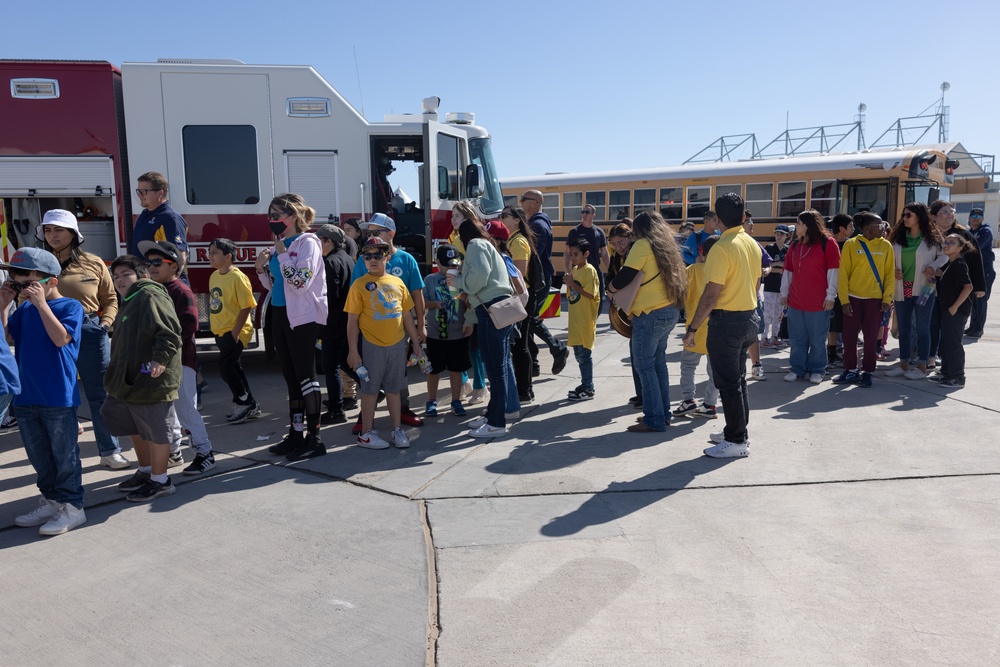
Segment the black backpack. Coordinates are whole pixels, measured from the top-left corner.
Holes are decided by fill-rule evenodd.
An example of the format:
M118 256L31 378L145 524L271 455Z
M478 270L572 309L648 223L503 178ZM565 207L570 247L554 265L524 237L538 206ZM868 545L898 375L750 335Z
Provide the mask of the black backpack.
M531 252L529 256L527 269L526 281L528 285L529 297L529 301L526 309L532 314L537 313L538 308L542 305L549 292L549 285L545 278L544 270L537 252Z

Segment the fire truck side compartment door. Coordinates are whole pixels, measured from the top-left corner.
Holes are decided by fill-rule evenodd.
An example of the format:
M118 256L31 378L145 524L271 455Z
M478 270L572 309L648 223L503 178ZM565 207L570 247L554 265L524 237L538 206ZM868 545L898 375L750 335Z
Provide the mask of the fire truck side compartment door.
M284 154L285 159L286 181L288 185L288 191L301 195L316 212L315 224L336 223L340 222L340 199L338 173L338 150L294 151L288 150Z

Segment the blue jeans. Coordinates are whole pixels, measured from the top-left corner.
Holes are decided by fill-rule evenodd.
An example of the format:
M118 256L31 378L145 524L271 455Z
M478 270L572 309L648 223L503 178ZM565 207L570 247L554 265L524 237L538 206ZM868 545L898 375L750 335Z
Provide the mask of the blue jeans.
M643 409L643 422L653 431L664 431L670 419L669 380L666 362L666 351L669 335L679 319L679 310L672 305L633 317L633 363L638 371L642 387Z
M85 316L81 332L81 344L77 364L77 370L80 377L80 387L84 393L90 409L92 423L100 456L107 456L121 451L119 439L108 432L100 413L106 394L104 387L104 377L110 361L110 347L107 333L99 324L99 318L95 316Z
M78 508L83 508L82 468L77 438L78 426L76 407L21 406L16 407L20 433L29 459L38 476L37 485L43 496L50 501L71 504Z
M478 346L485 368L486 375L490 384L490 397L486 414L488 425L496 427L506 427L505 414L508 396L508 386L507 375L509 371L513 384L513 372L509 346L509 338L513 325L497 329L492 322L485 305L476 306ZM516 398L516 383L514 389Z
M917 357L919 363L927 363L931 352L932 315L936 312L936 292L931 294L927 302L922 306L917 305L917 296L895 301L897 324L899 339L900 362L909 362L913 347L913 340L912 321L914 313L916 314L916 339Z
M629 338L629 346L630 364L632 375L635 392L635 396L638 398L640 405L642 402L642 391L640 378L636 369L634 348L634 344L631 338Z
M592 392L594 391L592 350L587 348L582 345L573 345L574 356L579 366L581 377L581 386L585 389Z
M791 370L799 377L814 373L825 374L828 359L826 345L832 311L821 310L817 312L803 311L789 307L787 315L788 329L791 344L790 357Z

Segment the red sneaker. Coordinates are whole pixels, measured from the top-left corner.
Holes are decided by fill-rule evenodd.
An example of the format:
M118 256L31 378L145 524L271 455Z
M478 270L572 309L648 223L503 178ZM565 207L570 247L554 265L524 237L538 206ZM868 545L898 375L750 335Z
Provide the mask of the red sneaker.
M424 421L408 408L402 408L401 410L400 419L401 423L410 426L418 427L424 425Z

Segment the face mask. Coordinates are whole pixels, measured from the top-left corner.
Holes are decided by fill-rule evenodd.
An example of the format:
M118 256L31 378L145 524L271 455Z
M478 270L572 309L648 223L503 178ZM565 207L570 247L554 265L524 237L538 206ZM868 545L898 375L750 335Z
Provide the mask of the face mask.
M284 233L288 226L283 222L278 222L270 222L269 227L274 235L279 236Z

